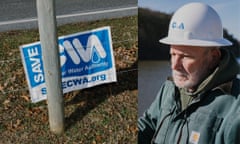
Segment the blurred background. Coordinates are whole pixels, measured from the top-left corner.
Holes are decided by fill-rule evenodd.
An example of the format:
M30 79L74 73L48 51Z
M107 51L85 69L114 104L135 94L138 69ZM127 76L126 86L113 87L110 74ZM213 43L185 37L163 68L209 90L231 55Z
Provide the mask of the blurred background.
M167 36L168 31L168 27L172 14L179 8L183 5L187 3L192 2L191 0L175 1L159 0L138 0L138 37L139 41L138 60L138 88L139 92L138 97L138 115L140 116L150 105L154 99L160 87L167 77L171 75L170 64L169 46L159 43L159 39ZM231 41L233 44L232 46L228 47L239 60L240 54L240 47L239 49L240 41L240 17L237 17L237 13L240 13L240 1L236 0L229 1L219 0L212 0L210 1L204 0L199 1L210 5L217 11L221 18L224 29L224 37Z

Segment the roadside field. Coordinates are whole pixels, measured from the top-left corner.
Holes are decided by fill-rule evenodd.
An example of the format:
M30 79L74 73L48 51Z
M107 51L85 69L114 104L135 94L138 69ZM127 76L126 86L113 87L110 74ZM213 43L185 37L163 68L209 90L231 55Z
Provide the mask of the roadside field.
M35 104L31 103L25 75L20 54L19 46L21 45L39 41L39 34L37 29L29 30L24 30L4 32L0 33L0 112L0 143L6 144L17 143L54 144L58 143L71 144L113 144L137 143L137 97L138 93L137 86L137 52L138 48L137 21L137 15L128 17L89 22L70 24L58 27L58 35L61 36L88 30L104 26L110 26L111 30L118 82L109 84L106 84L82 90L71 92L64 95L65 113L65 133L61 135L56 135L50 132L48 120L47 101L43 101Z

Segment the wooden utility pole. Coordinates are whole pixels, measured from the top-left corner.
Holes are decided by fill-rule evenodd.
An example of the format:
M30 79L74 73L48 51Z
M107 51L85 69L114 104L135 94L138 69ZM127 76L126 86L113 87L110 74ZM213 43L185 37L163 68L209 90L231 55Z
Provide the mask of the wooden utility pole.
M61 86L61 74L59 54L56 23L55 4L55 0L37 0L37 4L38 22L42 52L44 70L47 93L48 108L49 118L50 129L53 133L58 134L60 134L64 132L64 113L63 94Z

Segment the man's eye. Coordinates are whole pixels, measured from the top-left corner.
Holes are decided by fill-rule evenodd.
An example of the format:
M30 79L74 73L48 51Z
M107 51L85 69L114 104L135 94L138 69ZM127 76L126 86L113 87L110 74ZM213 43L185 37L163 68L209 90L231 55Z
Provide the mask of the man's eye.
M193 57L189 55L184 55L183 58L189 59L193 59Z

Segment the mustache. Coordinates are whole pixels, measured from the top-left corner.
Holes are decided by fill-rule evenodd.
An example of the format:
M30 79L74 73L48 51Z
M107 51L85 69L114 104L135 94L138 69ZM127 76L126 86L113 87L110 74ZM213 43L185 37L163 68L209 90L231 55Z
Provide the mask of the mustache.
M173 75L186 77L189 75L185 72L182 72L174 70L172 72Z

